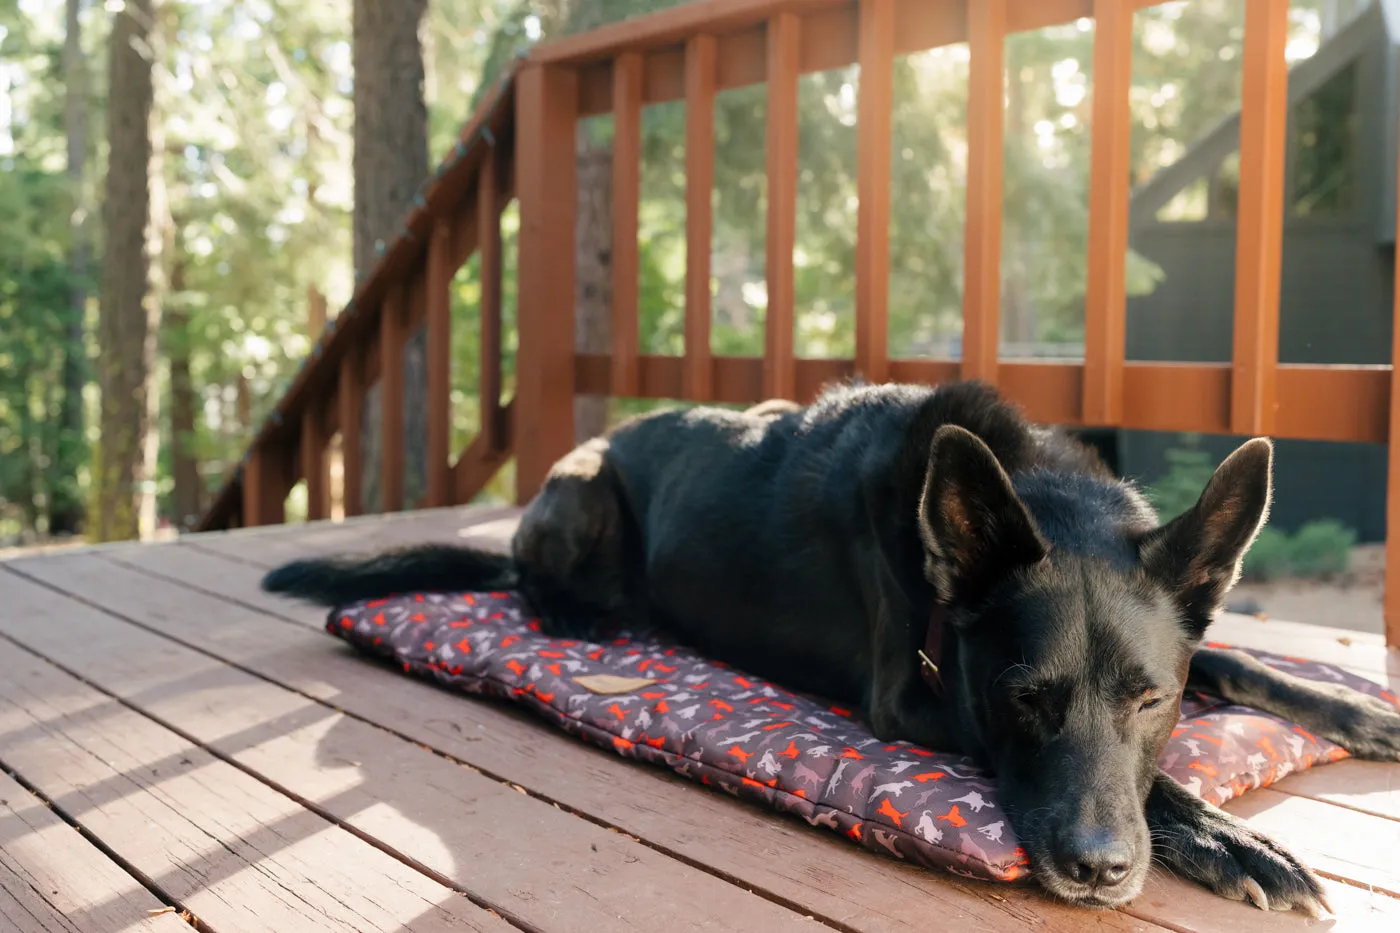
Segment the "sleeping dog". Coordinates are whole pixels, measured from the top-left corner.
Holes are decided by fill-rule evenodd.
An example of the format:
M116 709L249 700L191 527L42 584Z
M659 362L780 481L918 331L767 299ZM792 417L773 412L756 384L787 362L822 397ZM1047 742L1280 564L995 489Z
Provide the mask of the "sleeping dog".
M265 589L332 605L404 591L519 588L550 635L590 638L603 629L659 627L713 657L789 686L857 706L877 736L970 755L995 773L1005 807L1043 888L1068 901L1102 908L1124 904L1140 891L1152 860L1225 896L1265 908L1320 913L1327 905L1320 882L1292 854L1246 824L1192 796L1159 769L1157 760L1176 722L1183 690L1197 690L1278 714L1366 759L1400 760L1400 713L1379 699L1281 674L1238 652L1201 647L1203 634L1239 575L1241 560L1266 518L1271 496L1271 443L1251 439L1220 465L1193 508L1164 525L1135 488L1115 478L1088 449L1058 430L1034 426L985 385L962 383L939 386L840 386L806 408L771 402L745 413L703 408L643 415L562 458L522 518L509 557L467 548L424 546L368 558L297 561L268 574Z

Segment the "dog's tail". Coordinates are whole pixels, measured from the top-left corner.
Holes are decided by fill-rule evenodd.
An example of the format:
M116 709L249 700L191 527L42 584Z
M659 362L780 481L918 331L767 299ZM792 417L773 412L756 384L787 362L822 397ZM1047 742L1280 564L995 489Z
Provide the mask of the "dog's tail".
M294 561L270 571L261 582L263 590L327 606L334 606L406 592L511 589L518 583L517 569L510 555L457 546L430 544L387 552L364 558L330 557Z

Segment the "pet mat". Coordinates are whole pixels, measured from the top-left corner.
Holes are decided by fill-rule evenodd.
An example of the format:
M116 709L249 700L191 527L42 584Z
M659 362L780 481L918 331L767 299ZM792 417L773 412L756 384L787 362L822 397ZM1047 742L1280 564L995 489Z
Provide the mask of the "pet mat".
M423 675L468 692L506 698L525 705L571 733L626 757L664 765L689 779L833 830L874 851L974 878L1010 881L1023 877L1028 861L999 805L994 782L966 758L875 738L851 711L790 692L667 642L621 638L600 643L545 637L525 604L512 593L414 594L356 604L331 612L327 629L359 648L398 662L406 673ZM1273 715L1190 694L1162 758L1163 769L1194 794L1215 805L1309 767L1348 756L1343 749ZM1250 651L1267 664L1310 679L1342 684L1396 702L1384 688L1327 664Z

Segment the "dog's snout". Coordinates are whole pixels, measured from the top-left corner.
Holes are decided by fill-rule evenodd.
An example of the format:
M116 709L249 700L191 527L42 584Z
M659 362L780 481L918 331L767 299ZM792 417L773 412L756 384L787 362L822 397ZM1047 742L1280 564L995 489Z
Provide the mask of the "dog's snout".
M1115 887L1126 879L1132 867L1132 847L1126 840L1102 831L1073 830L1064 834L1057 845L1056 860L1062 873L1077 883L1096 888Z

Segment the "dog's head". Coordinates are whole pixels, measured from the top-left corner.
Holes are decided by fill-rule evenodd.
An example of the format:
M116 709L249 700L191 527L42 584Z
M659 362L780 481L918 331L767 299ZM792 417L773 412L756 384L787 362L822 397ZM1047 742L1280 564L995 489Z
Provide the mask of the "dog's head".
M958 427L945 427L934 440L919 516L929 578L946 604L957 636L945 668L968 749L995 771L1004 803L1036 873L1048 891L1075 902L1103 906L1119 905L1139 893L1150 865L1151 846L1143 809L1161 751L1177 721L1191 654L1238 576L1242 558L1266 518L1271 494L1271 444L1261 438L1246 443L1219 467L1194 507L1163 527L1132 487L1096 478L1030 471L1011 480L982 441Z

